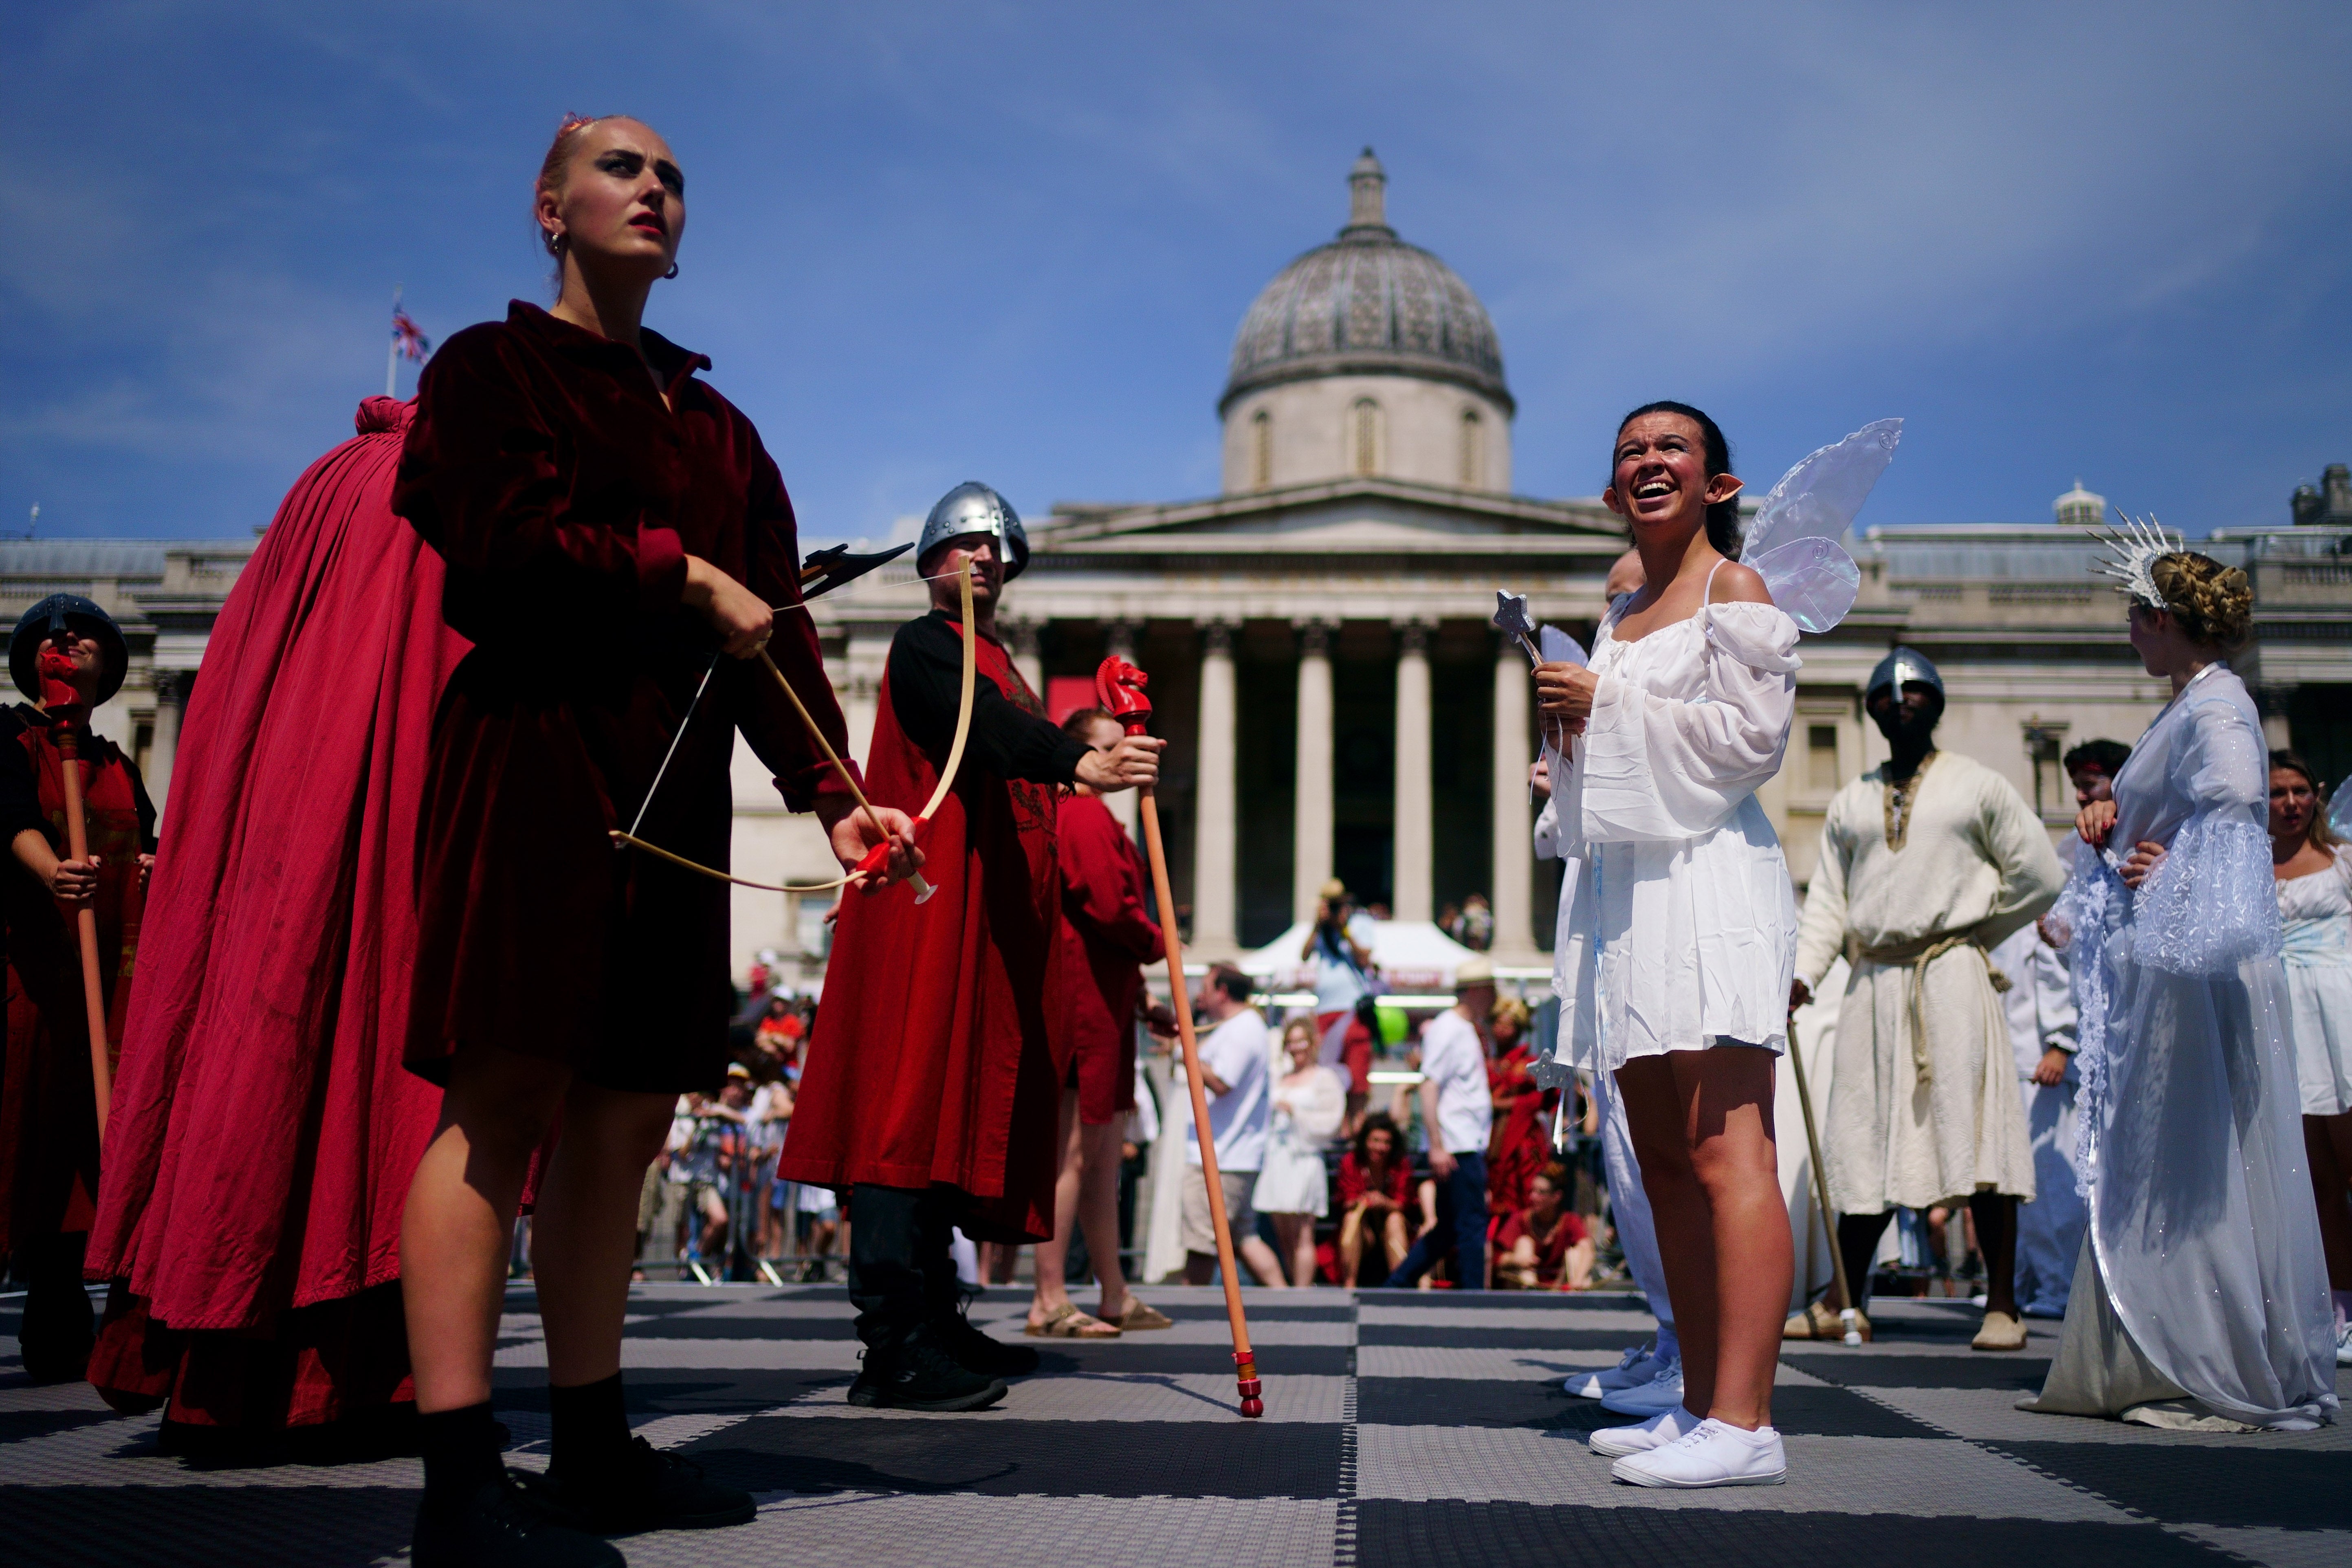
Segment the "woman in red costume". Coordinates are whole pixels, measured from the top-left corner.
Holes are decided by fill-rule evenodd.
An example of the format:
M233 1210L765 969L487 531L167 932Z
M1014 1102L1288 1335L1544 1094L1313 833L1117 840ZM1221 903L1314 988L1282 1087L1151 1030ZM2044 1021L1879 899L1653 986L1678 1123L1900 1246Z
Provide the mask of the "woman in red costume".
M0 1061L0 1255L13 1251L29 1287L20 1342L26 1372L38 1381L61 1381L83 1376L93 1342L89 1303L81 1286L83 1253L99 1183L100 1135L79 914L93 910L107 1037L118 1041L139 937L142 891L153 842L154 815L136 766L110 739L89 731L89 715L122 685L129 655L112 617L88 599L58 594L32 606L18 621L8 650L15 682L39 705L19 705L0 718L0 746L9 750L7 826L14 865L0 872L0 903L8 925L5 1058ZM60 859L68 847L66 768L76 769L87 836L87 857Z
M89 1375L118 1410L162 1409L166 1451L242 1454L299 1438L304 1454L368 1452L414 1437L380 1418L414 1413L397 1282L399 1219L408 1179L434 1126L438 1092L401 1068L415 942L415 833L433 708L467 645L442 623L442 563L390 509L393 476L412 408L379 396L359 405L356 436L316 462L290 489L209 634L202 680L187 698L121 1052L89 1273L115 1283Z
M1003 585L1026 564L1028 546L1016 512L988 486L966 483L934 506L917 546L918 571L929 579L932 611L896 633L881 688L868 766L873 799L919 812L936 790L958 729L962 651L959 579L971 565L978 674L963 762L921 838L937 896L919 907L902 898L845 903L779 1179L837 1188L853 1185L849 1288L866 1352L851 1403L933 1410L975 1410L1003 1396L1000 1374L1034 1370L1035 1352L993 1341L963 1318L949 1247L953 1227L977 1239L1019 1244L1052 1235L1059 1112L1072 1055L1058 1013L1055 786L1079 782L1105 793L1154 781L1160 741L1130 736L1098 752L1054 726L994 633Z
M610 831L632 826L646 840L709 868L726 864L733 815L728 767L739 726L793 809L816 810L845 867L881 839L755 657L766 646L837 752L846 736L800 595L794 519L778 473L749 420L695 374L710 363L640 326L652 284L675 269L686 183L669 146L642 121L567 120L542 163L534 211L562 281L552 311L516 300L505 320L457 333L425 366L394 504L446 561L445 619L475 646L452 676L436 717L421 815L419 940L405 1060L445 1091L439 1122L410 1186L401 1240L402 1277L426 1476L414 1552L417 1566L500 1562L614 1564L622 1558L595 1534L748 1521L753 1500L631 1436L617 1368L642 1174L663 1143L678 1092L719 1089L729 1060L728 889L721 882L612 843ZM503 1471L489 1383L510 1239L526 1166L561 1118L561 1132L537 1189L532 1250L551 1385L551 1466L530 1489ZM900 837L890 853L894 877L913 865ZM908 833L903 816L884 813L884 832Z
M1120 1259L1118 1207L1120 1142L1126 1118L1135 1108L1136 1031L1146 991L1141 966L1163 957L1160 930L1146 911L1146 872L1124 827L1088 784L1075 782L1058 801L1055 826L1062 889L1058 938L1064 1024L1073 1058L1062 1105L1061 1163L1055 1193L1054 1234L1035 1246L1035 1289L1024 1332L1044 1337L1114 1338L1125 1330L1172 1327L1172 1321L1129 1293ZM1081 1311L1069 1298L1066 1268L1073 1229L1081 1225L1101 1292L1097 1314ZM1100 753L1114 751L1124 732L1119 721L1091 707L1066 717L1062 732Z
M1495 1052L1486 1064L1489 1087L1496 1111L1488 1154L1488 1200L1490 1214L1504 1217L1526 1208L1531 1200L1528 1185L1552 1159L1551 1120L1559 1091L1543 1089L1534 1079L1528 1009L1517 997L1498 999L1489 1016Z

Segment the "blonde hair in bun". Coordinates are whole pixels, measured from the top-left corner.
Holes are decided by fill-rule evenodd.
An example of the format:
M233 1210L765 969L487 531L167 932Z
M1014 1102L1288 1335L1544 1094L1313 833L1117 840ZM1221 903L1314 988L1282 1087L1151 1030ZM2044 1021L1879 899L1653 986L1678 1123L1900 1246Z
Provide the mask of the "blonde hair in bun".
M2252 632L2252 594L2244 571L2225 565L2201 553L2180 550L2159 555L2149 563L2149 574L2167 608L2189 640L2231 649L2246 642Z

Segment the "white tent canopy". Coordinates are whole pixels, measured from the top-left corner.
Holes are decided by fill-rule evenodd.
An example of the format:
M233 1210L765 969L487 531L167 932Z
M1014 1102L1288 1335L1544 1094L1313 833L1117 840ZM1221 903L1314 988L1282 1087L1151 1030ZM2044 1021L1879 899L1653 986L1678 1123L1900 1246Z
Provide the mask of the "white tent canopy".
M1458 965L1480 955L1448 936L1432 921L1374 921L1373 964L1391 990L1401 993L1440 993L1453 990ZM1316 966L1300 956L1312 929L1307 921L1296 922L1271 942L1242 957L1238 966L1275 992L1313 990Z

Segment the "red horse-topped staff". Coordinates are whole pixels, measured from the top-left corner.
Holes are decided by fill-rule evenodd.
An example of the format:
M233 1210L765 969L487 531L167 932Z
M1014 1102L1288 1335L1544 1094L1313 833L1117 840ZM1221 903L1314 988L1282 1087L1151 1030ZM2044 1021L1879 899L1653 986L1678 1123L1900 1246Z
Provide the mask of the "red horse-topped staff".
M1181 949L1173 917L1174 904L1152 787L1139 789L1141 816L1155 898L1162 923L1169 975L1232 1336L1241 1415L1253 1418L1263 1415L1262 1384L1257 1374L1241 1298L1235 1252L1217 1164L1191 1006L1183 973ZM1145 734L1152 707L1143 689L1148 683L1146 672L1114 655L1099 665L1096 683L1099 705L1131 734Z
M46 646L37 658L45 713L56 721L55 741L60 756L69 859L84 863L89 858L79 750L79 734L87 728L89 713L71 679L76 667L70 658ZM98 1131L103 1141L110 1099L110 1043L94 906L84 902L76 914L83 976Z

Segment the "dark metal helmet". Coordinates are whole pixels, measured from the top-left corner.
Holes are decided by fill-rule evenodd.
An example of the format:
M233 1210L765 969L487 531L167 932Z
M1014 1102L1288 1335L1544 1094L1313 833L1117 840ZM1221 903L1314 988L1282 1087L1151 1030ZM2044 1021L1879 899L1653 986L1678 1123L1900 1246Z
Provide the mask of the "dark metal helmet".
M921 569L937 545L961 536L983 532L998 539L1005 557L1005 580L1009 582L1024 569L1030 553L1024 528L1016 511L996 490L977 481L967 481L950 490L930 510L919 537L917 551L918 570Z
M1915 681L1924 683L1934 689L1940 702L1946 695L1944 683L1937 669L1925 656L1907 647L1897 646L1874 668L1865 689L1865 702L1880 689L1892 688L1899 693L1902 685Z
M42 692L36 662L39 647L61 624L89 633L100 645L106 659L106 673L92 704L103 703L121 689L127 672L128 647L116 621L95 603L82 596L59 593L38 601L19 617L10 637L9 657L12 677L19 690L37 703Z

